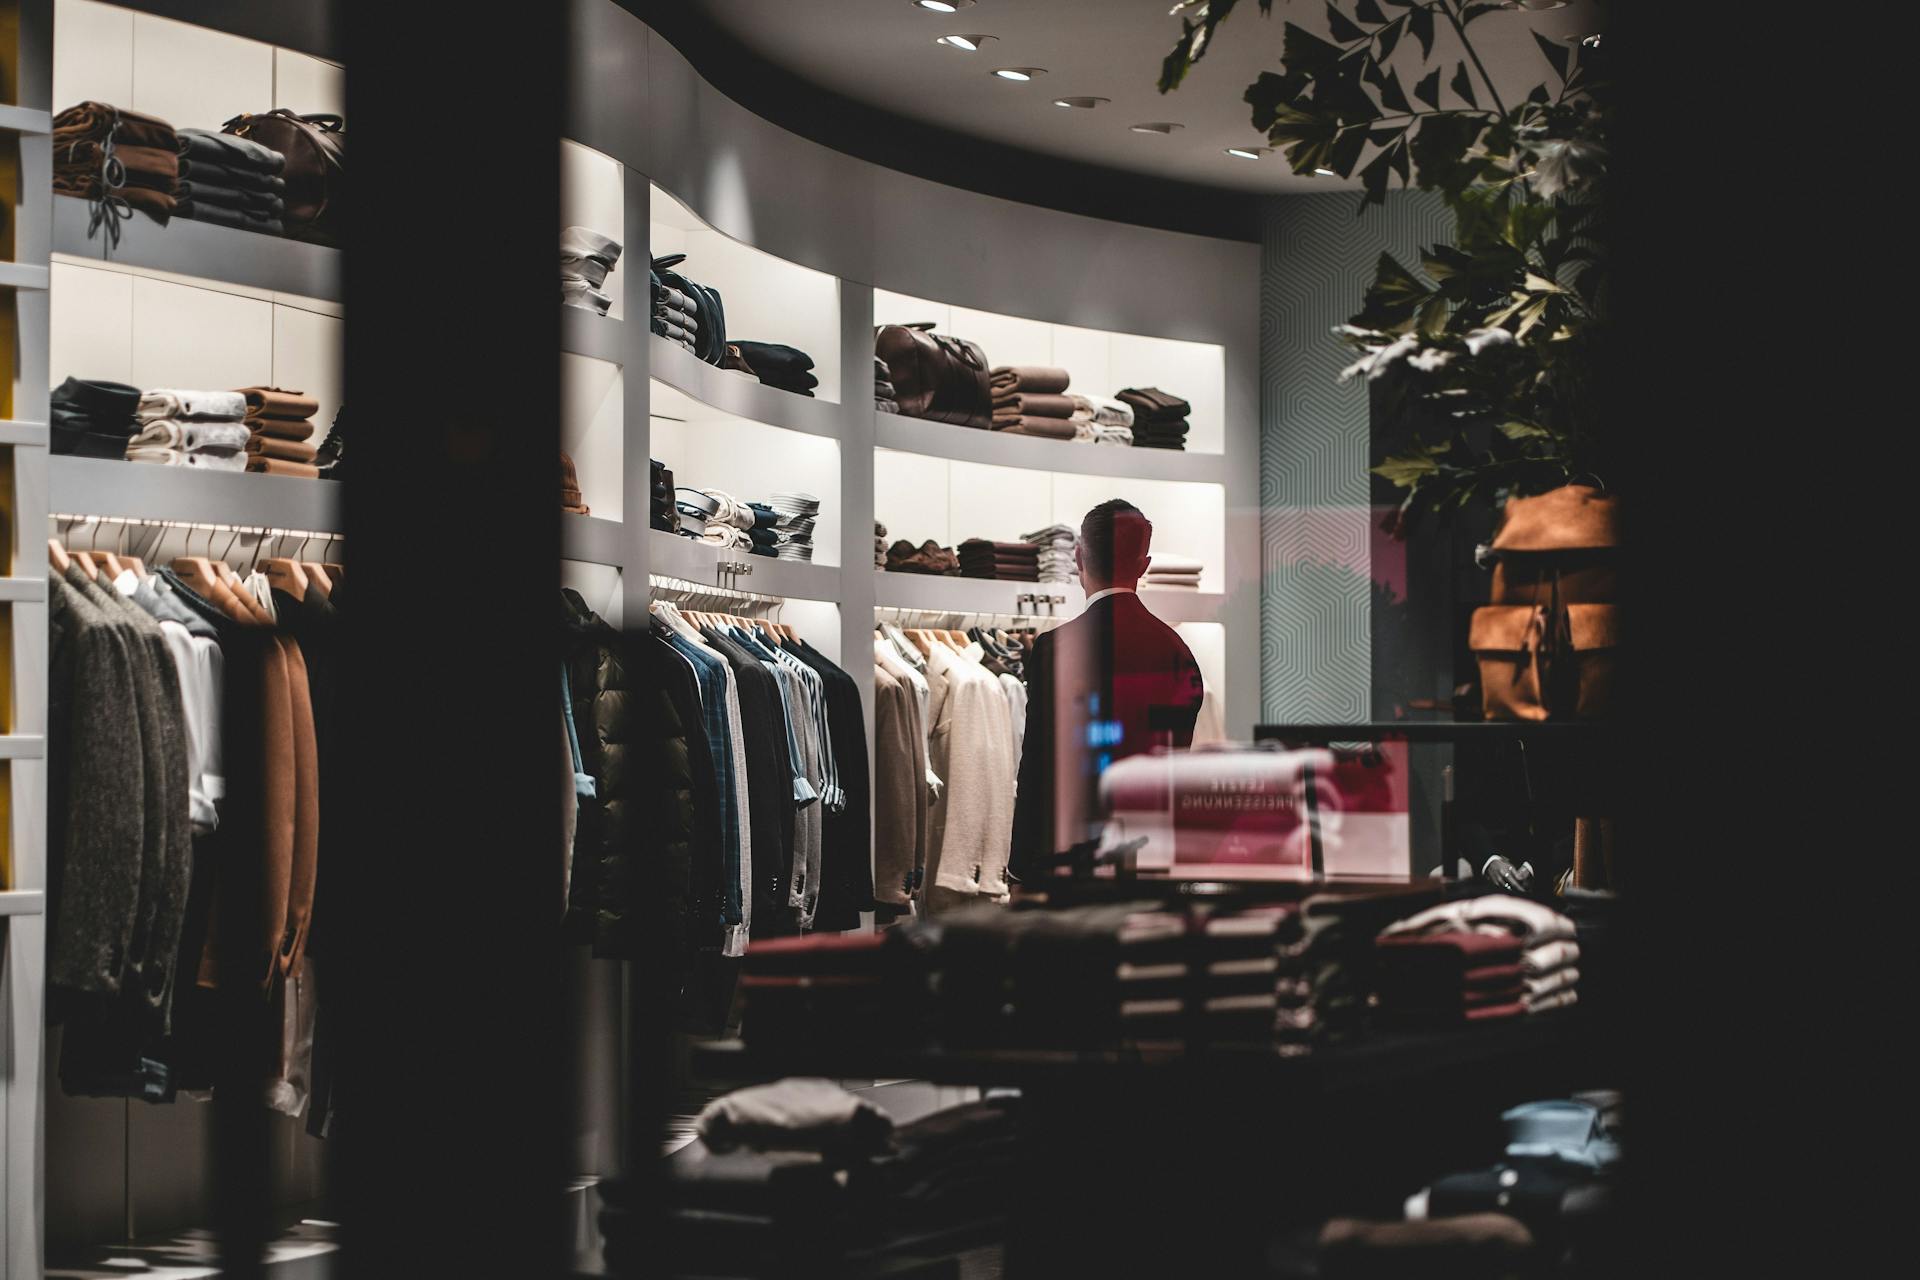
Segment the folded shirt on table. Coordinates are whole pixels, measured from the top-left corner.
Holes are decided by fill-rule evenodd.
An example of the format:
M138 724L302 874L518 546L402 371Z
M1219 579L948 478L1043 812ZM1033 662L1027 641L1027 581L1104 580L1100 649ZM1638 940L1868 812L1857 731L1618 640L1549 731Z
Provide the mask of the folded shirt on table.
M1123 401L1108 397L1096 397L1074 394L1067 397L1074 404L1073 418L1088 421L1096 425L1130 427L1134 420L1133 409Z
M1072 440L1075 435L1075 425L1067 418L1021 416L1013 418L1003 418L996 416L992 422L992 429L1012 434L1042 437L1057 440Z
M230 210L255 213L268 218L280 218L285 210L283 196L267 191L225 186L211 179L204 180L197 176L181 179L175 189L176 203L226 208Z
M1154 387L1122 389L1115 397L1133 408L1136 426L1143 421L1185 419L1190 412L1191 405L1183 399Z
M236 135L194 128L180 128L176 132L178 154L192 162L270 176L280 174L286 165L283 154L254 140Z
M269 173L184 157L177 160L180 181L258 197L284 200L286 184L283 178Z
M561 281L562 304L592 311L604 315L609 311L612 300L610 296L597 290L582 278L563 276Z
M53 189L56 193L96 200L111 194L163 224L174 214L173 189L180 175L177 134L165 120L89 100L59 112L52 121ZM121 186L108 189L105 184L109 144L120 167Z
M241 472L247 469L247 455L244 451L222 450L186 450L160 446L129 446L125 456L128 461L146 464L193 467L212 470Z
M284 222L278 217L247 210L235 209L188 200L178 200L174 212L179 218L270 235L284 235Z
M268 458L301 463L312 463L317 455L317 446L307 442L256 433L250 436L244 446L247 452Z
M247 454L246 471L250 472L302 478L318 478L318 468L312 464L289 461L256 454Z
M239 393L245 398L248 418L298 420L310 419L319 409L318 400L302 392L270 387L255 386L239 389Z
M168 419L157 419L143 423L140 432L127 442L129 451L135 448L162 448L192 451L207 449L236 451L244 450L252 433L244 422L228 421L176 421Z
M990 375L991 389L996 396L1007 392L1054 394L1065 392L1070 382L1070 374L1064 368L1045 366L1000 366L992 369Z
M239 391L182 390L161 388L141 391L135 414L143 422L165 419L180 422L237 422L245 417L247 412L247 398Z

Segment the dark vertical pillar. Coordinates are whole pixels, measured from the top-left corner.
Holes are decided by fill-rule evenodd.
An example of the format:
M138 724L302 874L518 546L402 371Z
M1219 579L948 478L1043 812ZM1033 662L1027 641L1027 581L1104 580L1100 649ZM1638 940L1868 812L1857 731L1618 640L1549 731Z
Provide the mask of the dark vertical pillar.
M346 383L356 454L347 486L347 654L340 715L351 793L330 811L346 824L336 901L348 916L331 997L345 1026L332 1172L350 1276L558 1275L565 1262L561 1022L557 623L558 305L555 266L563 8L536 4L474 22L439 4L399 2L343 7L353 190L345 269Z

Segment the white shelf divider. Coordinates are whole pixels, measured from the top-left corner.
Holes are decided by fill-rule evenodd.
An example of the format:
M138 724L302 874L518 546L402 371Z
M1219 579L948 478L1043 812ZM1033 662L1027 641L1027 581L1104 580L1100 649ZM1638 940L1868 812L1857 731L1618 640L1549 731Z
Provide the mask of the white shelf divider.
M790 430L839 439L843 438L844 407L840 404L772 388L739 373L723 370L698 359L679 344L649 333L651 376L698 402L728 415Z
M649 571L698 583L766 595L840 602L843 571L837 566L793 562L727 550L686 537L655 530L649 530ZM722 570L722 564L744 564L748 572L738 575Z
M105 260L143 268L335 302L342 301L342 253L336 248L188 219L171 219L165 227L138 213L121 223L119 244L109 250L101 240L88 238L89 204L80 198L53 197L53 251L84 259Z
M1224 484L1227 461L1223 455L1059 441L972 428L875 411L875 442L878 447L960 461L1071 474Z
M43 602L47 599L47 583L44 577L5 577L0 579L0 603Z
M0 890L0 917L44 914L45 898L44 891L36 889Z
M307 530L336 533L342 532L341 483L337 481L159 466L115 460L60 456L50 459L50 510L61 513L123 516L144 519Z

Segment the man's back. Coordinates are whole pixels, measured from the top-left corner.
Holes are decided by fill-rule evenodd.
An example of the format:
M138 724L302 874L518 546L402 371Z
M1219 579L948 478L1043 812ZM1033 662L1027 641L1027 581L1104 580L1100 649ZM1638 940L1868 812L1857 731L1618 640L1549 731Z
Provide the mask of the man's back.
M1036 871L1031 860L1062 850L1089 836L1099 775L1111 762L1161 746L1189 747L1203 692L1199 668L1177 632L1152 614L1133 592L1121 592L1095 600L1082 615L1037 640L1028 662L1029 707L1014 823L1013 870L1025 880Z

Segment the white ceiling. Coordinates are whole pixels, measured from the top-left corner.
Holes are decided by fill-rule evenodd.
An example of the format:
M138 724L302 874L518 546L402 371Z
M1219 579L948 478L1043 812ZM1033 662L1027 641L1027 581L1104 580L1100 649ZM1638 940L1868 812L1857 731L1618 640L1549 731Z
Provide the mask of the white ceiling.
M1327 190L1359 183L1292 176L1278 151L1252 161L1224 155L1224 147L1263 145L1240 95L1260 71L1277 69L1284 21L1327 35L1326 7L1320 0L1276 0L1271 17L1262 17L1256 0L1242 0L1182 87L1162 96L1155 88L1161 61L1180 34L1180 20L1167 14L1174 0L982 0L951 15L926 11L905 0L686 0L743 45L813 85L889 112L1022 149L1182 181L1252 192ZM1563 39L1599 29L1597 0L1576 0L1566 8L1542 12L1502 11L1480 18L1469 30L1508 106L1552 73L1528 30ZM935 44L936 37L948 33L997 35L976 54ZM1393 60L1410 89L1420 57L1416 42L1404 38ZM1050 73L1021 84L990 76L993 67L1042 66ZM1187 127L1166 137L1132 133L1130 124L1171 120ZM1444 20L1434 41L1435 55L1456 59L1462 51ZM1101 96L1112 100L1092 110L1055 107L1054 97Z

